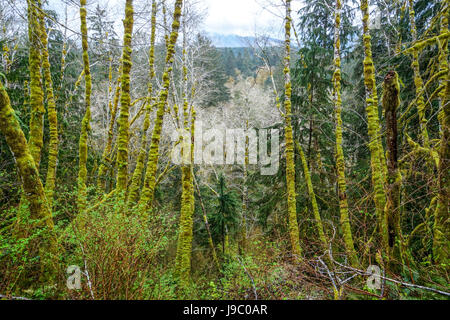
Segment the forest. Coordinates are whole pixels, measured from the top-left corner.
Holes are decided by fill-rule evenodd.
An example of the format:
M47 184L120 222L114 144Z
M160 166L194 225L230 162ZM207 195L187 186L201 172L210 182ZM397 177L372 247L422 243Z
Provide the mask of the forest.
M110 7L97 0L0 0L0 300L429 300L448 300L450 296L450 232L449 209L450 187L450 137L449 0L256 0L262 9L272 13L279 23L280 41L264 29L257 32L241 47L216 47L201 25L208 13L204 0L119 0L120 16L112 18Z

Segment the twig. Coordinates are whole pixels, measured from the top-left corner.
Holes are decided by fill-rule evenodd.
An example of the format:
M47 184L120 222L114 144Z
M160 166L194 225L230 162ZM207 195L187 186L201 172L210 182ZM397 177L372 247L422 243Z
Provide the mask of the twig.
M255 297L255 300L258 300L258 297L254 281L252 277L248 271L245 267L240 258L237 255L237 259L243 268L247 275L250 279L252 283L253 288Z

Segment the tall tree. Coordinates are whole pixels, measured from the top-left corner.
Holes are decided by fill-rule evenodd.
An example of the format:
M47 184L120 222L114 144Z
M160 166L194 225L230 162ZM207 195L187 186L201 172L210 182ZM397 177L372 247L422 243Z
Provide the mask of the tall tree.
M48 37L45 26L44 13L41 7L41 4L39 0L39 11L40 33L41 37L40 39L42 46L42 65L44 73L44 78L48 108L48 115L50 131L49 153L47 174L45 186L45 190L48 203L50 210L52 210L56 177L56 173L58 158L59 137L58 136L58 114L57 114L55 98L53 90L53 84L50 66L48 47Z
M42 65L41 60L41 29L38 20L38 2L35 0L28 0L28 29L30 45L29 54L30 86L30 105L31 109L30 128L30 132L28 142L31 153L38 169L40 168L41 155L43 144L43 123L45 111L43 99L43 93L41 75L41 69Z
M85 211L87 203L87 169L88 135L90 130L91 112L91 101L92 85L88 49L88 34L86 18L87 14L86 7L86 0L80 0L80 18L81 22L80 27L82 39L83 60L85 83L85 113L81 125L81 132L79 142L79 160L78 183L78 209L81 214Z
M378 111L378 98L376 86L375 69L372 57L372 49L371 38L369 28L369 7L368 0L361 0L361 11L363 19L364 64L364 80L366 92L366 109L368 121L368 132L370 140L369 145L371 156L372 182L374 190L374 199L376 210L378 228L384 250L388 250L388 237L385 212L386 197L384 189L384 176L382 159L384 158L384 150L381 142L380 127L380 123Z
M173 68L175 48L178 37L178 32L180 25L180 19L183 2L182 0L176 0L174 7L172 30L168 43L163 76L163 87L159 94L157 105L158 106L153 130L151 143L144 184L140 201L140 205L142 206L142 214L147 216L147 211L152 209L156 180L156 174L159 157L159 146L161 138L161 134L168 96L169 92L171 75Z
M391 71L386 75L383 86L383 95L382 102L385 114L386 121L387 161L388 170L387 185L386 217L388 230L389 254L395 261L390 260L390 262L397 263L402 262L402 250L403 244L401 228L400 205L400 195L401 177L398 165L398 143L397 114L397 110L400 104L400 87L398 75L395 71Z
M123 20L124 30L122 61L121 95L121 103L118 123L119 127L118 140L117 138L118 152L117 161L118 165L117 182L116 188L120 197L124 199L128 181L128 154L129 132L129 110L131 101L130 92L130 73L132 65L131 56L132 50L131 45L134 19L133 18L134 13L132 0L127 0L125 6L125 19Z
M24 194L27 201L30 214L30 218L27 222L27 232L30 237L30 243L27 243L29 253L38 258L38 265L41 273L39 277L41 281L47 281L53 278L56 269L54 263L57 251L53 220L36 164L33 158L25 137L15 113L11 106L9 97L2 83L0 81L0 130L5 137L7 143L14 157ZM37 246L39 252L35 252L34 246ZM36 231L37 237L31 233Z
M333 77L333 97L335 109L336 135L336 163L338 178L338 190L340 217L341 227L343 232L345 247L351 263L354 267L358 267L358 259L354 245L350 222L346 189L347 189L345 171L345 161L342 143L343 145L342 111L341 82L341 43L340 39L341 25L341 13L342 5L341 0L336 0L335 17L334 42L334 65L335 69Z
M295 178L294 147L292 124L291 100L292 90L290 71L290 60L291 18L291 0L286 0L285 5L286 12L285 21L285 45L284 68L285 98L284 107L285 105L285 140L286 148L285 152L286 158L286 172L288 213L290 238L292 251L296 259L301 260L302 258L302 253L299 241L299 232L297 218L296 201Z
M440 79L440 86L443 86L439 94L439 103L440 107L439 120L441 128L440 138L439 161L438 176L439 184L438 201L435 214L434 229L433 248L434 260L439 263L447 263L449 258L450 223L449 218L450 184L449 174L450 168L450 103L449 99L450 95L450 70L448 62L448 20L450 1L446 0L442 2L442 14L440 20L440 35L442 36L439 40L439 71L443 73Z
M156 23L157 5L156 0L152 0L151 34L149 56L149 75L148 94L146 104L147 102L147 108L142 130L141 134L142 134L141 144L139 154L130 187L128 201L130 205L134 205L139 199L142 177L145 164L145 160L147 156L148 138L148 132L150 125L150 115L153 108L154 101L152 80L155 78L155 49L156 27Z

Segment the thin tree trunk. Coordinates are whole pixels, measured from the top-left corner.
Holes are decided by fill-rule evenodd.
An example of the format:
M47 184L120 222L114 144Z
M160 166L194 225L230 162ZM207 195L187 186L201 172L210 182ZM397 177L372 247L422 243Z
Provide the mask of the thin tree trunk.
M163 76L163 87L160 92L157 105L158 105L157 113L153 130L149 156L143 189L140 201L141 210L141 214L145 216L152 210L156 179L156 174L159 157L159 151L162 127L167 103L170 85L170 76L173 70L175 47L178 37L178 32L180 25L180 19L183 0L176 0L174 8L174 13L172 27L172 32L168 44L167 49L165 70Z
M425 116L425 103L423 93L423 81L420 72L419 57L419 53L418 49L413 49L412 54L412 66L414 73L414 81L416 90L417 108L418 113L419 117L419 122L422 141L425 148L429 148L429 138L427 128L427 120ZM415 21L415 14L413 0L409 0L409 17L411 29L411 34L413 42L417 42L417 31Z
M116 122L116 116L118 108L119 100L121 92L120 84L120 80L122 77L122 62L121 60L117 79L116 86L111 110L109 126L108 127L108 133L107 142L102 155L102 159L100 164L98 177L97 188L103 192L107 191L106 190L106 175L110 165L112 161L111 158L111 154L114 136L114 126Z
M317 232L319 236L320 242L321 240L323 250L328 250L328 242L325 235L321 219L317 202L312 183L309 169L307 160L303 151L298 141L296 144L303 166L304 171L304 175L306 182L311 203L313 211L314 218Z
M181 284L185 287L188 283L190 275L191 263L191 257L193 233L193 218L195 201L194 194L193 158L194 142L190 136L190 141L183 141L189 137L183 135L181 143L189 148L185 147L181 148L183 153L182 158L189 156L189 164L183 163L181 168L182 172L182 192L179 235L176 258L176 273L180 278ZM186 9L183 15L183 51L182 55L183 97L183 126L185 133L191 129L191 136L194 134L195 111L193 106L191 110L193 113L191 126L189 126L188 97L186 51L187 43L186 36ZM188 151L188 155L184 154Z
M28 0L28 29L30 43L29 58L30 82L30 105L31 109L30 130L28 142L29 148L38 169L39 171L40 165L41 155L43 144L43 123L45 111L43 97L43 93L41 77L41 42L41 28L38 21L38 4L36 0Z
M139 199L142 177L145 165L145 160L147 156L148 132L150 125L150 116L153 106L153 92L152 81L155 76L155 70L154 66L155 56L155 47L156 25L156 21L157 7L156 0L152 0L152 7L151 30L151 36L149 56L149 63L150 69L149 73L150 77L148 87L147 108L142 131L142 135L140 151L138 157L136 167L134 171L130 188L128 200L130 205L132 206L137 203Z
M435 214L433 248L433 258L436 263L447 264L449 260L450 226L449 216L450 182L449 176L450 168L450 103L449 99L450 95L450 71L448 63L448 37L443 37L439 42L440 53L439 58L439 68L443 75L440 80L440 84L445 86L439 95L440 99L440 108L439 119L441 130L441 137L439 155L439 166L438 171L439 183L438 202ZM450 0L446 0L442 2L444 9L441 18L441 34L448 34L448 19Z
M290 45L291 23L291 0L286 0L285 6L286 10L285 25L285 51L284 64L285 86L285 122L286 166L286 181L287 185L289 230L292 253L298 261L302 260L302 253L299 240L299 231L297 219L296 201L295 182L294 144L291 120L292 115L291 110L291 98L292 90L290 74Z
M45 26L44 14L40 5L40 0L39 3L39 17L41 30L42 58L42 65L43 67L46 92L48 107L48 114L50 137L49 147L48 166L45 186L45 190L49 208L52 210L53 206L53 200L55 185L58 154L59 139L58 136L58 123L54 92L53 91L53 84L50 67L48 47L48 38Z
M400 198L401 176L398 167L398 141L397 118L397 110L400 104L400 87L398 75L395 71L390 71L385 78L384 83L383 97L382 101L386 119L386 135L388 155L387 158L388 173L387 182L387 191L386 212L389 240L389 252L391 264L402 262L402 254L403 242L401 230L400 203Z
M88 35L86 18L87 14L86 7L86 0L80 0L80 16L81 24L80 26L82 38L83 59L85 82L85 114L82 121L81 128L81 133L79 143L79 161L78 184L78 209L79 213L83 213L85 211L87 204L87 189L86 185L87 177L87 159L88 145L87 147L88 134L90 130L91 110L90 111L92 86L90 68L88 50Z
M203 214L203 217L205 225L208 235L208 241L211 248L212 253L214 262L215 262L218 271L219 269L220 271L220 265L217 257L217 253L214 244L207 216L206 209L205 209L201 194L200 189L194 175L194 181L197 192L202 210Z
M342 119L341 115L342 111L341 84L341 48L340 43L341 15L342 5L341 0L336 0L335 26L334 43L334 59L335 69L333 79L334 94L333 96L335 108L336 134L336 163L338 178L338 190L340 217L340 223L343 234L346 251L349 258L350 262L353 267L358 267L359 264L358 259L354 245L350 222L349 216L348 203L346 191L345 161L342 144L343 144L342 138L343 133L342 124Z

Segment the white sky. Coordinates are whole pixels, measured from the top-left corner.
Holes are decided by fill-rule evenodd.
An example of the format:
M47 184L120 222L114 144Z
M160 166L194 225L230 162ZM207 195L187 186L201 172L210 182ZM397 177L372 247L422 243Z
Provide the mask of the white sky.
M235 34L243 36L252 36L256 33L269 32L274 35L279 35L283 27L281 18L275 15L283 15L282 9L268 6L269 1L265 0L201 0L208 7L207 16L205 23L204 31L226 34ZM300 1L293 1L293 16L300 6ZM281 0L273 0L271 1L281 3Z
M283 38L283 26L281 17L283 13L280 8L272 7L268 10L268 2L281 3L281 0L191 0L197 3L197 8L205 11L206 15L204 22L200 28L207 32L225 34L234 34L242 36L252 36L256 34L269 33L274 37ZM101 7L108 6L108 14L112 20L116 21L117 33L121 35L122 27L123 11L125 0L87 0L87 6L88 12L95 9L96 3L100 3ZM74 30L79 30L79 18L77 5L80 0L48 0L49 7L57 11L60 17L60 21L64 21L66 2L70 5L68 12L68 26ZM149 5L150 1L135 0L136 12L143 9L150 12ZM293 0L292 6L294 18L303 0Z

